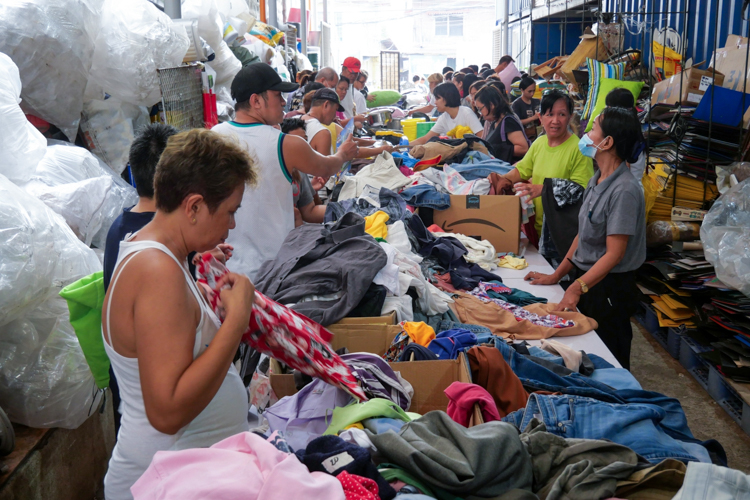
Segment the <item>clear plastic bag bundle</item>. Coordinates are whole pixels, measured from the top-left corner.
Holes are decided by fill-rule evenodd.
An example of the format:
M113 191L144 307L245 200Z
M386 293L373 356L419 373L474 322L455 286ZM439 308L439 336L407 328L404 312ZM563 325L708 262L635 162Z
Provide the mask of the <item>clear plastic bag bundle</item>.
M90 77L110 95L123 101L140 106L150 106L158 102L161 96L156 69L179 66L187 52L189 40L184 27L174 23L169 17L147 0L131 0L124 2L117 0L105 0L102 7L101 26L96 42Z
M59 427L74 429L78 427L95 411L102 394L97 392L94 380L69 319L67 305L64 299L55 296L19 319L0 327L0 404L13 422L36 428Z
M130 147L139 128L149 123L148 112L146 108L125 103L117 99L112 98L105 100L85 101L80 125L87 148L119 174L127 167Z
M36 172L30 181L22 186L24 190L42 201L51 209L62 216L80 240L88 246L93 243L100 248L104 247L108 230L113 222L122 212L123 208L134 205L138 199L136 191L118 176L107 166L85 149L56 141L51 141L44 158L39 164Z
M746 179L730 189L720 197L706 215L700 232L706 259L714 266L718 278L726 284L741 291L746 296L750 297L750 179Z
M7 55L0 53L0 149L2 156L0 163L0 173L15 182L25 182L30 178L39 162L45 154L46 146L46 141L42 134L27 120L19 105L22 88L18 69L14 62Z
M216 73L216 82L218 86L229 86L234 77L241 68L241 64L231 51L223 38L224 21L215 0L182 0L182 15L184 19L194 18L198 20L198 30L200 37L204 39L214 51L216 55L214 60L207 63ZM241 7L234 8L223 3L222 8L228 9L223 12L227 16L238 10L242 11Z
M62 218L40 201L0 175L0 256L0 332L5 324L19 318L61 290L64 286L101 269L101 265L93 251L78 239Z
M8 55L18 66L23 87L22 99L24 109L57 126L73 141L77 133L84 93L88 81L101 9L101 0L12 0L0 2L0 51Z

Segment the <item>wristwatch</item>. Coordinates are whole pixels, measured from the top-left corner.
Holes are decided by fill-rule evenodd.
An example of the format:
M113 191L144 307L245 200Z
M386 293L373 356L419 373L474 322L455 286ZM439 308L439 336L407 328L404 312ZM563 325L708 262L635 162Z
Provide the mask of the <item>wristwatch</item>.
M584 294L588 293L589 289L586 283L584 282L579 278L580 279L576 279L576 283L577 282L580 284L582 292L582 294Z

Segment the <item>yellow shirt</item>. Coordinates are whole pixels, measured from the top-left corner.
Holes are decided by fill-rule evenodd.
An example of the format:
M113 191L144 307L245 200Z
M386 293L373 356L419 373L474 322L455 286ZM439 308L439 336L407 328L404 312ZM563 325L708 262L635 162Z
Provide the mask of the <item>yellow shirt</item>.
M543 184L546 178L559 178L573 181L585 188L594 173L592 160L581 153L578 147L579 138L575 135L571 135L563 144L551 148L548 143L548 137L544 135L535 140L522 160L518 162L515 166L523 180L531 179L532 184ZM543 209L541 197L537 197L533 201L535 209L536 219L535 226L540 236L543 219Z
M337 147L336 145L338 134L335 123L331 123L330 125L322 125L330 131L331 135L331 149L333 155L337 152Z

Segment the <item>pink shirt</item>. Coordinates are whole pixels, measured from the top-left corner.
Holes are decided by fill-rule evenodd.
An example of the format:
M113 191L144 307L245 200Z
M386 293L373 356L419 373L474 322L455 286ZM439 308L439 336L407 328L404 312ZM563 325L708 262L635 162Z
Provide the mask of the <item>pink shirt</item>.
M345 500L342 484L333 476L320 472L311 472L292 454L284 453L258 435L246 432L230 437L208 448L201 448L178 451L163 451L157 452L150 466L131 489L134 500L193 500L209 498L213 500L241 500L312 499Z

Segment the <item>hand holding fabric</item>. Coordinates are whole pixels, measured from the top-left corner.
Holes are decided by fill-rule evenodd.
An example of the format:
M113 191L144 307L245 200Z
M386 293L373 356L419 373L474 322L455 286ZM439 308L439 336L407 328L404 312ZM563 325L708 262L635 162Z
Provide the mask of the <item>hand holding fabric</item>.
M353 137L350 135L346 140L340 147L338 151L340 152L342 157L344 161L349 161L357 157L359 148L358 148L357 144L353 141Z
M541 196L543 185L538 184L522 183L515 183L514 187L517 196L522 196L526 195L531 199Z
M217 290L220 290L220 297L225 319L234 321L239 325L243 325L249 322L254 300L255 288L248 278L244 275L233 273L227 273L217 281Z

